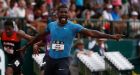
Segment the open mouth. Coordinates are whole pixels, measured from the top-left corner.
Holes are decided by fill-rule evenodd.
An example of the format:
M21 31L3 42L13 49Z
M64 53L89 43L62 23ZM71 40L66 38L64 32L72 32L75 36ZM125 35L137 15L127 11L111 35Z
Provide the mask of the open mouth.
M67 19L67 16L61 16L60 19L65 20Z
M65 21L67 19L65 18L61 18L62 21Z
M66 21L67 19L67 17L63 17L65 16L61 17L60 18L61 21Z

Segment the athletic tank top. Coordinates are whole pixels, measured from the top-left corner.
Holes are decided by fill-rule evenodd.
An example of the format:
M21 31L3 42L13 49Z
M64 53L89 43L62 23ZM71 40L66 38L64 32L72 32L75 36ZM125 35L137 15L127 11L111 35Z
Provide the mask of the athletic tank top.
M1 39L2 43L3 49L5 53L8 57L9 58L12 60L18 57L20 57L20 53L21 52L15 51L20 48L20 40L17 36L17 33L15 32L13 32L12 36L8 37L5 31L4 33L3 31Z

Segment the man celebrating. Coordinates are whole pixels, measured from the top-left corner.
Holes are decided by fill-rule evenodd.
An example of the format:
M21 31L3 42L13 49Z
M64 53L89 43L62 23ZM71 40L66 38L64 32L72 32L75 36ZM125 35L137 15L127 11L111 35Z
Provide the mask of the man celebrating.
M113 35L105 34L94 30L90 30L85 28L78 24L75 24L69 20L68 19L68 11L69 11L66 5L63 5L59 6L57 15L58 17L58 21L53 22L49 23L44 33L43 33L39 35L34 39L31 41L25 46L20 49L20 51L24 50L29 46L41 40L49 34L50 34L51 42L51 47L49 51L49 56L46 63L45 75L69 75L69 59L72 43L74 38L77 33L83 34L84 35L89 36L93 38L103 38L119 40L119 39L123 36L119 34Z

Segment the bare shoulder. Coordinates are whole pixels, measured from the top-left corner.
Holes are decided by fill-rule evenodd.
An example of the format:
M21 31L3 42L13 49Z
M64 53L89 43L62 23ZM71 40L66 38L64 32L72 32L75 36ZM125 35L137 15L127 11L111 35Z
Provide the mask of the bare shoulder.
M85 28L84 28L79 32L82 34L87 35L91 35L92 34L92 30Z
M22 30L20 30L18 31L17 32L19 38L23 38L29 40L30 40L34 37L27 34Z
M18 30L17 33L19 36L22 35L24 35L26 33L22 30Z

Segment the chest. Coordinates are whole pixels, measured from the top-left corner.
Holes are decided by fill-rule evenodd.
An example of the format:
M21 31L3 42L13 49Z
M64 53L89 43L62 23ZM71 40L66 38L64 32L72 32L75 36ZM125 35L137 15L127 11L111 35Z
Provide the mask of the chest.
M50 30L51 36L52 38L61 39L68 39L73 37L74 36L73 32L71 28L69 28L69 26L60 27L56 26L54 28L53 26Z
M3 32L2 35L1 40L4 41L17 42L19 42L20 39L18 38L17 33L14 32L12 36L7 36L5 32Z

